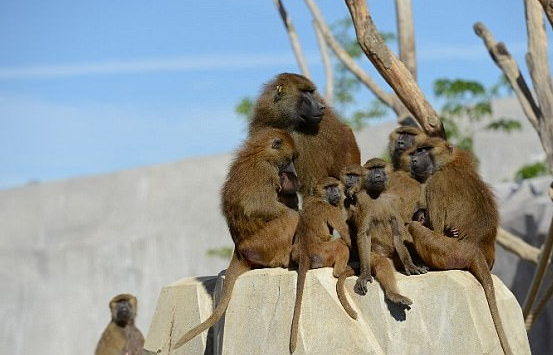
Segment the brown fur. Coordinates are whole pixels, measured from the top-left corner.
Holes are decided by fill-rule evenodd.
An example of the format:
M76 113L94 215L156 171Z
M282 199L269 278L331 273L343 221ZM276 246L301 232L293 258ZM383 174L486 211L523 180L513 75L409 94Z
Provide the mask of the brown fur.
M344 186L345 198L344 205L348 214L347 224L348 224L352 246L350 249L350 262L354 265L358 265L359 261L357 238L357 227L356 223L357 203L357 194L363 187L364 182L366 179L366 169L358 164L350 164L342 169L341 176L341 181Z
M289 166L297 155L293 140L287 132L277 129L268 128L256 132L248 139L237 153L232 163L221 193L222 201L222 210L235 246L233 256L225 274L225 279L221 299L211 316L205 321L185 334L176 344L175 349L210 327L220 318L227 308L236 279L245 272L254 268L265 267L288 267L293 238L299 218L298 212L279 202L280 180L279 174Z
M307 78L298 74L282 73L266 84L256 104L253 116L248 129L251 134L264 127L272 127L285 129L291 132L299 154L296 164L297 173L301 184L300 193L312 193L318 181L328 176L339 178L341 169L348 164L360 164L360 152L351 129L344 124L331 109L326 106L322 98L317 94L315 85ZM311 104L307 110L303 104L307 101Z
M357 236L360 264L360 274L354 287L356 292L363 295L367 292L367 282L372 282L373 274L381 285L387 298L393 302L408 306L413 303L410 299L401 295L397 289L395 277L394 261L398 267L403 267L407 274L418 274L426 272L426 269L415 265L404 243L406 239L406 233L403 220L396 208L398 201L398 196L386 192L391 166L379 158L372 158L364 166L367 172L367 176L364 188L357 193L357 204L356 223L358 232Z
M414 145L416 139L420 139L426 136L422 130L412 126L400 126L390 133L389 137L388 150L393 168L393 170L390 174L388 192L394 194L399 197L400 201L398 205L399 211L404 221L410 221L412 216L415 211L425 206L421 204L421 183L412 177L409 172L410 168L410 160L408 155L404 153Z
M501 321L496 302L494 288L490 270L493 265L495 257L495 241L499 220L499 214L494 197L489 187L478 175L472 157L467 153L438 138L427 138L417 143L410 152L412 173L418 179L426 182L425 195L430 229L415 221L411 222L409 226L418 253L427 265L434 269L442 270L455 269L465 269L473 274L483 287L490 310L503 350L507 354L512 354ZM457 238L450 238L445 236L452 227L456 226Z
M95 351L95 355L142 355L144 342L144 338L140 330L135 327L135 321L137 309L137 298L129 294L119 294L110 300L109 305L111 316L111 320L102 334Z
M346 223L347 213L343 205L345 196L341 182L335 178L329 177L317 184L315 195L305 197L303 209L300 214L300 219L296 233L292 254L292 258L298 265L297 291L291 330L290 345L290 353L294 352L297 341L301 305L307 271L312 268L333 267L333 275L338 278L344 279L348 276L353 275L353 270L348 267L349 249L351 245L348 228ZM357 314L347 300L342 282L337 284L337 293L344 308L350 317L356 320ZM337 233L339 237L334 240L333 235Z

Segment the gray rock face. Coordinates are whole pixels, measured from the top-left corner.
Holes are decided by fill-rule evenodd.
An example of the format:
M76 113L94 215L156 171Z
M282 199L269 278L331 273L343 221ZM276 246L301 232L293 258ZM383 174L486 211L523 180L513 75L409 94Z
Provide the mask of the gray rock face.
M310 270L307 278L301 317L298 344L295 354L373 354L377 355L412 354L430 355L457 354L503 354L481 286L470 273L462 271L433 272L418 276L405 276L397 273L400 291L414 301L412 307L406 310L385 301L383 292L377 282L370 283L368 295L360 296L353 292L355 277L348 278L346 285L350 301L359 314L358 320L351 320L341 306L335 291L336 279L332 277L331 268ZM198 324L211 314L212 304L211 296L216 277L206 279L186 278L164 287L161 292L145 344L146 354L241 354L287 354L295 294L297 272L280 269L259 269L244 274L237 282L224 319L212 331L211 338L206 331L175 351L172 346L185 332ZM531 354L520 307L513 295L498 278L494 276L498 305L509 342L515 354Z

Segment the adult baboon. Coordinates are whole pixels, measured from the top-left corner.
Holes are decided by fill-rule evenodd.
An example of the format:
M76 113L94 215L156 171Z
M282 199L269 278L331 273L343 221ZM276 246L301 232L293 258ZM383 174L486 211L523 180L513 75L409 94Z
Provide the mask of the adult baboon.
M425 182L425 196L429 229L416 220L409 224L409 230L414 239L415 248L424 262L432 268L440 270L457 269L465 269L473 274L483 287L493 320L503 351L507 354L512 354L504 330L496 303L494 286L490 271L495 259L495 241L499 220L499 214L494 197L488 185L481 179L476 170L474 162L470 155L439 138L427 138L417 143L410 151L412 175L421 182ZM456 237L452 238L446 235L453 228L456 232Z
M307 78L298 74L282 73L266 84L256 103L253 116L249 126L249 133L252 134L265 127L273 127L288 130L292 136L299 154L295 164L298 176L301 183L300 192L304 193L313 193L316 184L319 180L328 176L339 178L341 169L348 164L360 164L360 152L351 129L339 120L336 114L328 107L317 93L315 85Z
M205 321L185 334L176 344L175 349L210 327L221 317L227 308L236 279L245 272L254 268L269 267L288 267L293 238L299 218L297 212L279 201L279 193L282 189L280 175L283 171L294 172L293 160L297 157L294 142L287 131L267 127L252 134L237 153L231 165L221 192L222 202L222 210L235 246L232 258L227 269L221 298L212 315Z

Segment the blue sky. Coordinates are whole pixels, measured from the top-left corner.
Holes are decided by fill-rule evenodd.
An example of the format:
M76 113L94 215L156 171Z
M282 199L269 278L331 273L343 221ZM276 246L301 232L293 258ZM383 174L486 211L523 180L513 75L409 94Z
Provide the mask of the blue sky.
M256 96L262 84L281 71L298 72L287 36L273 2L269 0L232 0L172 1L118 0L72 1L4 0L0 5L0 189L20 186L32 181L44 182L174 161L195 156L225 153L237 147L245 136L245 122L234 113L234 107L243 96ZM522 0L468 0L462 1L414 0L415 30L420 86L432 101L432 82L438 78L459 78L477 80L487 85L495 84L500 74L471 27L477 21L482 21L499 41L504 41L523 69L526 47L526 33ZM324 79L310 17L303 0L284 0L285 5L293 21L307 56L314 81L322 90ZM381 31L395 32L395 11L392 0L369 1L373 20ZM349 15L343 0L318 0L319 5L329 24ZM364 92L359 99L369 101L373 96ZM368 61L364 60L364 66L374 74Z

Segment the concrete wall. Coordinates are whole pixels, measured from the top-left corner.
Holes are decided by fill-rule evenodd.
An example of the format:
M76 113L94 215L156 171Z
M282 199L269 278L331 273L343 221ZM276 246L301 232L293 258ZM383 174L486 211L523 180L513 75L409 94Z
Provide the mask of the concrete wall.
M163 285L187 275L215 274L226 267L227 260L207 257L205 252L210 248L230 245L226 225L218 209L218 191L225 175L230 155L181 162L106 175L30 186L24 188L0 191L0 321L0 349L10 349L12 354L72 354L78 348L85 353L93 353L96 342L110 319L108 308L109 299L117 293L127 292L137 295L139 304L137 325L144 333L148 328L158 295Z

